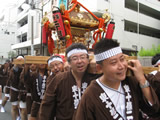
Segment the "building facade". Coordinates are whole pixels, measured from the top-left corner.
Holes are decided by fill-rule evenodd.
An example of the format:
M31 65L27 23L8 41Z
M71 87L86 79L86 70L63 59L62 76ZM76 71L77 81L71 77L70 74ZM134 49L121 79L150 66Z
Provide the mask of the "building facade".
M29 0L20 0L17 7L17 20L16 18L17 24L17 30L15 39L15 43L16 44L12 45L12 49L16 50L17 54L31 55L31 44L33 39L34 51L39 50L39 46L41 42L41 17L42 11L39 7L39 3L35 2L37 1ZM34 8L37 7L37 9Z
M10 59L15 55L15 51L12 50L11 47L15 42L16 27L15 16L16 12L15 5L11 4L13 5L9 5L1 12L0 23L0 64L2 64L7 60L5 59Z
M13 54L14 53L11 49L11 47L14 43L15 36L16 26L14 25L9 25L3 24L5 25L1 25L0 30L0 37L1 35L0 40L0 64L3 64L7 58L8 59L9 59L13 56L15 55L12 55L11 56L11 51L12 53Z
M89 8L93 11L103 12L107 8L109 12L111 15L111 17L115 23L115 30L113 36L113 38L118 40L119 41L122 48L130 49L139 51L142 47L147 49L152 48L152 44L156 46L160 44L160 2L157 0L151 0L153 1L147 0L98 0L94 0L94 2L90 1L88 8ZM83 0L81 0L85 3L87 1Z
M105 9L108 9L109 14L110 12L111 17L115 23L115 30L113 36L113 38L118 40L119 41L122 48L135 51L138 51L142 48L151 48L153 44L154 45L157 46L160 42L160 2L157 0L102 0L77 0L85 6L91 11L98 14L105 12ZM27 54L25 55L31 54L31 50L32 42L34 45L34 52L39 53L43 53L44 55L48 55L47 48L47 46L43 46L41 43L41 23L42 13L47 12L51 15L51 6L52 2L56 5L58 5L59 1L60 0L44 0L43 3L39 0L21 0L21 1L18 6L17 23L17 27L16 40L14 45L12 45L12 49L16 50L18 54ZM25 9L23 7L24 3L28 4L31 6L29 8ZM43 12L42 10L43 7ZM33 38L33 43L32 41Z

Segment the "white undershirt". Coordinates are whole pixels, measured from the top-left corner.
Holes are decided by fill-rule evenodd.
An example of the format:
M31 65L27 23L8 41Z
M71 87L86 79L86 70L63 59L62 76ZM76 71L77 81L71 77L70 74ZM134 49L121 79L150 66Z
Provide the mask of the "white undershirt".
M125 99L124 90L122 89L121 82L119 87L118 90L116 90L107 86L103 84L97 79L96 81L105 92L111 100L114 105L116 108L116 109L120 115L125 119L123 120L126 120L125 105ZM118 91L120 92L117 92ZM123 94L120 94L121 93Z
M152 71L151 73L148 74L151 74L156 75L158 71L154 70L156 71Z

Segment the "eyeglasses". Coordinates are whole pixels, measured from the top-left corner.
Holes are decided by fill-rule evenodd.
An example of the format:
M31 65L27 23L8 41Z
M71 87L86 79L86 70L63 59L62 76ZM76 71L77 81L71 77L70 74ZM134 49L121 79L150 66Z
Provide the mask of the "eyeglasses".
M82 55L78 56L80 57L76 56L71 57L71 61L76 62L80 59L82 61L87 60L85 59L89 57L85 54Z
M59 63L56 63L52 65L49 66L50 68L59 67L61 63L62 62L57 62Z

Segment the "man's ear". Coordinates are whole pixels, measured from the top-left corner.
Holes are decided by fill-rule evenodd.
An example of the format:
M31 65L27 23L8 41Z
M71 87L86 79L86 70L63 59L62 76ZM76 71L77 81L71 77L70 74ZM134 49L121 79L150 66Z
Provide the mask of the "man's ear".
M96 67L97 73L101 74L102 72L102 65L100 64L96 64Z

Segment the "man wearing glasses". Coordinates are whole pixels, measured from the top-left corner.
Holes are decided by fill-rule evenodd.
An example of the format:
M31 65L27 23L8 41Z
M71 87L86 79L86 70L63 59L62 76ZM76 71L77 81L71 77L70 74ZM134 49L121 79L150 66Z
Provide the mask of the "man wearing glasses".
M56 117L56 120L72 120L74 113L77 108L82 95L92 80L98 77L100 75L98 75L87 73L87 70L89 62L89 58L88 54L87 49L84 45L79 43L75 43L68 47L66 51L67 60L70 66L71 70L57 75L50 81L50 83L47 88L46 91L44 98L41 104L40 111L39 120L49 120L54 118L52 116Z
M48 85L53 77L57 74L61 72L64 72L64 62L62 58L58 55L53 55L55 56L51 56L48 60L48 66L50 71L48 72L50 72L49 75L49 76L47 80L47 85Z

